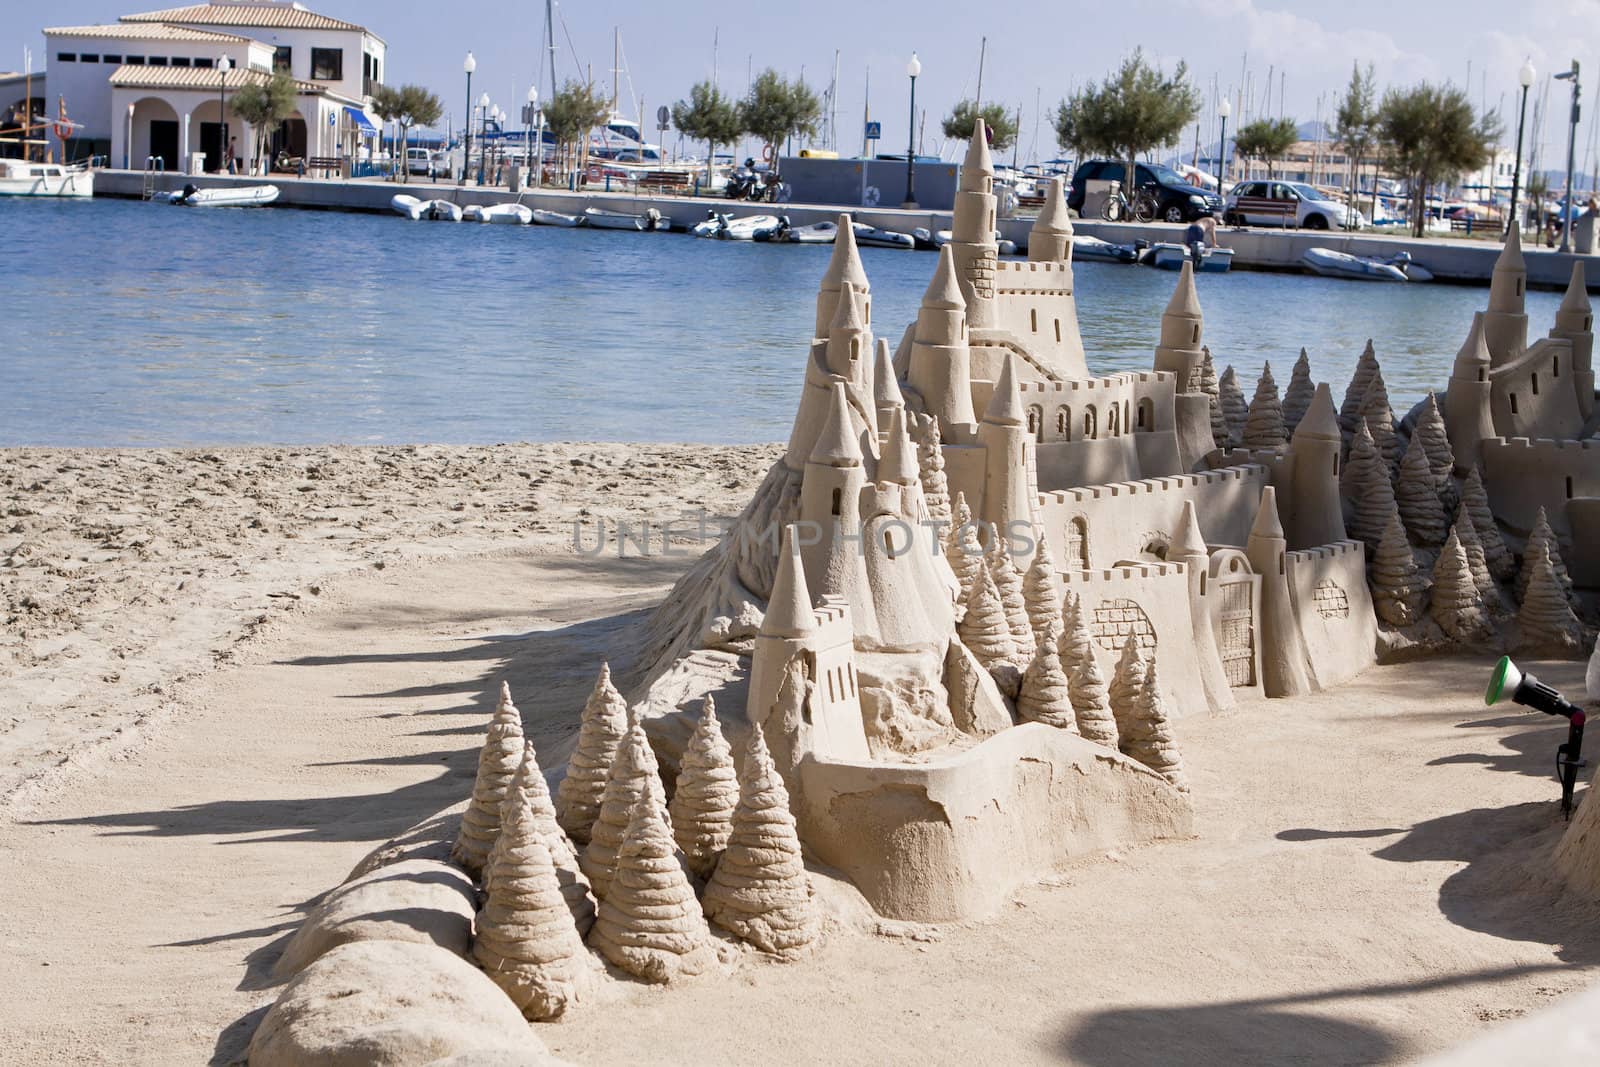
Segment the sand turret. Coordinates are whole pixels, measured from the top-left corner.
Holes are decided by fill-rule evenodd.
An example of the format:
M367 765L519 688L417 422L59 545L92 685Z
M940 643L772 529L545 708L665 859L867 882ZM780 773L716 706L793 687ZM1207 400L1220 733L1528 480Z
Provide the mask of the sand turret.
M855 299L853 286L847 281L842 285L835 311L826 336L826 361L829 372L843 378L857 388L870 380L869 362L873 357L871 337L862 314L859 302Z
M1241 438L1244 446L1251 449L1276 449L1286 444L1288 439L1278 389L1269 363L1265 363L1249 408Z
M605 785L619 746L627 731L628 711L626 703L611 681L608 663L602 663L596 682L582 712L578 740L569 760L566 776L558 786L555 803L559 824L577 846L588 844L592 826L598 817Z
M1497 435L1491 415L1490 353L1486 343L1484 313L1475 313L1468 336L1456 355L1445 400L1445 420L1457 472L1463 474L1479 463L1481 442Z
M522 762L507 791L500 810L501 833L497 836L485 865L483 881L485 890L493 888L497 859L508 843L503 829L519 818L526 817L551 857L559 889L580 937L586 935L594 919L594 901L591 888L581 869L575 848L558 823L553 803L532 742L525 742Z
M1473 644L1487 639L1492 631L1477 587L1472 577L1469 564L1457 532L1453 528L1442 549L1433 569L1430 614L1449 637L1462 643Z
M451 853L451 859L473 874L480 874L500 828L500 811L506 791L523 759L523 735L520 713L512 701L508 684L502 683L497 704L479 755L478 767L472 794Z
M1354 436L1358 426L1361 406L1372 378L1380 370L1372 341L1369 337L1359 357L1355 370L1345 392L1339 411L1339 420L1342 432L1347 439Z
M1448 523L1420 436L1414 434L1406 451L1393 489L1401 517L1412 542L1421 547L1438 548L1448 534Z
M1032 262L1070 262L1072 240L1074 232L1065 198L1062 178L1051 178L1041 208L1031 228L1027 244L1027 259Z
M635 721L621 743L606 784L599 815L593 827L590 840L580 858L580 865L596 897L603 900L609 891L616 871L618 855L629 824L630 814L657 775L656 761L641 727Z
M905 403L892 363L892 358L887 340L880 338L876 343L873 379L873 394L879 432L881 436L887 432L889 421L895 409L904 409Z
M1069 683L1069 693L1079 731L1087 740L1113 748L1118 744L1116 723L1110 707L1107 687L1099 668L1082 598L1077 593L1068 593L1064 612L1063 627L1057 650Z
M1023 579L1023 595L1032 636L1035 643L1043 638L1046 632L1059 631L1061 623L1060 592L1057 584L1055 563L1046 539L1042 534L1037 541L1034 557Z
M1018 388L1014 356L1008 354L1001 366L1000 376L979 427L979 443L985 448L985 488L981 518L995 527L1002 538L1036 527L1033 505L1035 495L1030 484L1032 436L1027 431L1025 415ZM1024 566L1029 561L1026 556L1017 562Z
M1038 722L1077 733L1076 717L1070 698L1069 681L1061 665L1058 649L1059 624L1052 623L1050 629L1039 639L1030 662L1022 677L1017 704L1018 719L1025 722Z
M882 483L890 483L906 487L920 487L919 472L916 450L906 430L904 407L891 408L888 423L885 428L885 442L883 454L879 466L877 480ZM916 521L921 517L908 515L908 521Z
M1593 365L1593 351L1594 343L1592 307L1587 293L1584 263L1580 258L1573 263L1571 277L1562 302L1556 313L1554 325L1548 334L1551 338L1568 340L1572 347L1571 360L1573 386L1577 394L1580 413L1586 419L1592 414L1595 398L1595 385Z
M1284 394L1282 409L1286 431L1292 436L1309 408L1316 390L1316 384L1312 379L1307 351L1302 347L1293 367L1290 382Z
M559 1017L595 983L598 968L584 945L565 898L547 833L537 824L536 805L527 794L530 782L542 784L543 780L530 746L508 792L505 821L491 861L486 899L475 921L472 956L529 1020L542 1021Z
M1371 588L1375 610L1384 621L1395 627L1407 627L1421 620L1430 582L1417 565L1403 524L1397 510L1392 509L1381 540L1373 557L1371 569Z
M938 418L946 435L950 435L953 427L974 425L977 421L972 404L972 388L966 305L958 280L953 248L948 244L939 251L938 263L922 301L913 331L913 344L909 361L908 382L922 397L925 410Z
M1527 270L1521 246L1519 222L1513 221L1508 229L1504 245L1491 274L1488 308L1484 314L1483 331L1492 366L1499 366L1514 358L1526 349L1528 319L1525 313L1525 297Z
M1297 421L1292 440L1294 505L1289 509L1290 545L1297 550L1343 541L1347 536L1340 496L1340 458L1342 438L1329 387L1324 383L1316 386L1304 415Z
M701 879L709 877L728 842L739 791L732 755L717 718L713 698L708 694L702 702L702 711L681 759L675 792L669 807L674 839L686 858L691 872Z
M1312 690L1307 664L1309 660L1291 599L1286 571L1287 543L1280 520L1275 487L1264 487L1255 521L1247 541L1246 554L1254 571L1261 576L1261 596L1262 636L1260 641L1263 690L1268 697L1301 695Z
M998 258L997 244L994 236L997 204L992 188L995 173L987 141L987 130L981 118L975 122L965 159L961 168L953 212L951 249L957 277L965 302L968 324L975 329L996 326L995 286Z
M1180 792L1189 792L1189 784L1182 760L1171 732L1169 718L1162 694L1156 665L1152 660L1144 669L1125 719L1119 719L1120 751L1161 775Z
M827 419L806 465L801 491L800 517L807 536L800 541L808 590L842 596L851 605L859 637L876 633L864 558L857 548L862 526L860 493L867 479L844 385L835 383Z
M869 282L856 244L850 214L840 214L837 219L837 236L833 245L831 258L821 281L816 301L815 338L825 338L837 311L838 299L844 285L849 284L858 300L863 304L863 317L866 317L866 302L869 298Z
M1194 281L1192 264L1186 260L1181 267L1176 287L1161 317L1160 343L1155 352L1155 370L1174 373L1177 378L1175 390L1178 394L1200 392L1198 374L1203 358L1202 345L1203 317Z
M1202 649L1216 648L1211 605L1208 590L1210 553L1201 533L1193 500L1185 500L1166 558L1170 562L1184 564L1187 582L1190 620L1195 647ZM1200 657L1201 679L1207 701L1213 708L1226 708L1235 702L1231 687L1220 662L1209 657ZM1335 485L1333 506L1337 515L1338 501Z
M805 868L789 797L782 778L775 770L760 725L753 725L748 731L738 778L740 796L733 814L729 842L704 891L704 912L712 922L763 951L786 958L797 958L811 949L820 938L821 920Z

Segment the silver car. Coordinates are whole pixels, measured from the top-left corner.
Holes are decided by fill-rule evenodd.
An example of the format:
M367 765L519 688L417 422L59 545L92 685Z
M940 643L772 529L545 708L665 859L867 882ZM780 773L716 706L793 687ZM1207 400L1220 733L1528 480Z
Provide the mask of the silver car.
M1309 183L1282 181L1254 180L1238 183L1228 195L1224 216L1225 222L1237 225L1293 226L1325 230L1337 227L1354 230L1364 228L1368 222L1358 209L1330 199L1329 195Z

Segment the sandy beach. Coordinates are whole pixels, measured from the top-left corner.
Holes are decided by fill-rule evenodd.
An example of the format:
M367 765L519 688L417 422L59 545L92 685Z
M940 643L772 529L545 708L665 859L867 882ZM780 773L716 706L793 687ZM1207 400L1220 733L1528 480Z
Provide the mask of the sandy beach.
M686 557L585 557L572 550L572 520L737 509L777 450L557 445L484 448L277 448L206 452L19 450L3 454L4 732L7 814L0 836L7 877L0 923L8 1039L0 1063L235 1063L276 988L268 971L304 911L375 845L466 798L496 684L509 681L546 766L564 761L597 662L628 646L631 630L687 564ZM1377 669L1333 693L1181 719L1175 728L1194 782L1197 836L1066 868L982 921L931 926L872 923L835 891L833 935L814 959L786 966L746 958L732 973L665 989L613 982L603 999L537 1031L553 1052L575 1063L741 1063L780 1042L789 1062L904 1063L990 1058L1019 1063L1374 1063L1412 1060L1593 982L1600 965L1600 915L1556 891L1535 859L1561 825L1548 765L1563 728L1543 716L1482 708L1483 663L1456 659ZM1581 664L1540 665L1556 685L1581 685Z

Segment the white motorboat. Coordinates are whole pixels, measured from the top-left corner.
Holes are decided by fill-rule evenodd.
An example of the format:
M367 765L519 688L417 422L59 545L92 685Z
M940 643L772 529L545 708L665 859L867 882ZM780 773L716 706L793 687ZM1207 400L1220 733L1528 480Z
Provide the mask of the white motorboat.
M883 247L907 249L915 249L915 239L911 234L874 227L864 223L852 222L856 243L861 246Z
M1077 235L1072 238L1072 257L1074 261L1084 260L1130 264L1138 262L1140 250L1135 244L1114 244L1089 235Z
M1160 269L1178 271L1190 258L1190 251L1186 245L1167 242L1161 242L1152 245L1144 254L1143 261ZM1221 246L1211 246L1204 249L1197 271L1203 273L1221 273L1230 270L1234 249Z
M935 250L949 243L954 238L951 230L942 230L931 232L924 228L918 228L912 232L915 246L925 250ZM1014 241L1004 238L998 230L994 230L994 237L998 253L1002 255L1017 255L1017 247Z
M1409 253L1402 251L1391 257L1363 257L1318 247L1309 249L1302 255L1301 261L1311 271L1321 276L1357 280L1389 282L1424 281L1432 279L1432 274L1411 261Z
M446 200L438 199L434 199L423 202L419 218L432 221L445 221L460 222L463 218L463 210L461 206Z
M391 208L397 213L412 220L420 220L425 202L416 197L406 194L399 194L391 198Z
M183 190L165 194L166 201L172 205L194 207L256 207L269 205L279 197L279 188L273 185L246 186L242 187L234 186L198 189L192 183L186 185Z
M67 166L49 163L38 163L14 159L0 159L0 195L54 197L89 197L93 195L94 172L85 166Z
M757 215L738 218L726 218L719 238L727 240L769 240L781 233L785 225L784 220L776 216L768 215Z
M476 215L477 221L488 224L519 225L531 224L533 215L532 209L520 204L510 203L503 203L478 208Z
M838 224L829 220L798 227L790 227L784 235L787 241L795 243L830 244L835 242L838 232Z
M691 227L690 232L694 237L712 239L719 238L732 216L725 214L720 214L712 210L708 210L707 218Z
M590 207L585 209L584 216L587 225L594 228L628 230L639 232L661 228L659 224L662 218L658 210L651 208L642 214L625 213Z
M531 214L532 221L537 224L569 228L574 228L584 224L584 219L579 216L543 209L532 209Z

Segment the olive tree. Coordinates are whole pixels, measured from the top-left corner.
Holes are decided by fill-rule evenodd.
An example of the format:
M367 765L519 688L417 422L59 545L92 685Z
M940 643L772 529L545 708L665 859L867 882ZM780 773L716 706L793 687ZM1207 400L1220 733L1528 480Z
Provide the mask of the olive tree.
M821 103L815 94L802 80L788 81L770 67L756 76L746 96L735 108L741 132L751 134L772 150L774 160L782 143L791 136L814 136L821 117Z
M427 127L436 124L443 115L443 106L437 95L421 86L409 84L397 88L385 85L376 86L372 94L372 107L384 122L395 122L399 129L397 160L399 180L404 182L409 180L409 168L406 153L408 131L414 126Z
M942 131L945 137L961 141L969 141L973 135L977 119L981 118L990 135L989 139L991 148L998 151L1011 147L1018 133L1018 125L1015 113L1009 112L1003 104L991 103L978 108L973 100L961 100L942 122Z
M243 122L250 126L254 133L255 159L259 169L267 129L280 123L294 112L297 92L294 79L280 69L267 78L248 81L235 90L229 101L229 109Z
M689 99L676 102L672 108L672 119L678 130L692 139L706 141L708 145L707 164L707 181L711 180L716 146L730 144L737 140L743 130L736 104L709 81L702 81L692 87Z
M1059 143L1081 155L1098 154L1125 160L1130 194L1138 154L1175 144L1183 130L1200 113L1201 95L1188 83L1186 65L1180 62L1170 77L1146 61L1138 49L1098 86L1087 86L1059 104L1054 124Z
M609 112L609 102L593 84L570 80L544 105L545 122L569 167L573 158L575 146L587 142L591 129L605 122Z
M1274 176L1274 161L1282 158L1298 140L1297 124L1290 118L1271 119L1263 118L1242 125L1235 134L1234 142L1235 150L1242 156L1261 160L1266 164L1268 179Z
M1487 163L1502 131L1494 114L1475 115L1467 92L1448 83L1440 86L1423 83L1410 88L1387 90L1379 110L1378 126L1392 166L1406 177L1411 199L1413 235L1421 237L1426 230L1426 193L1436 182L1452 180Z
M1373 66L1369 63L1364 72L1358 64L1353 66L1351 80L1336 110L1333 131L1335 139L1344 149L1349 159L1349 204L1356 205L1359 188L1359 172L1363 157L1375 149L1378 135L1378 119Z

